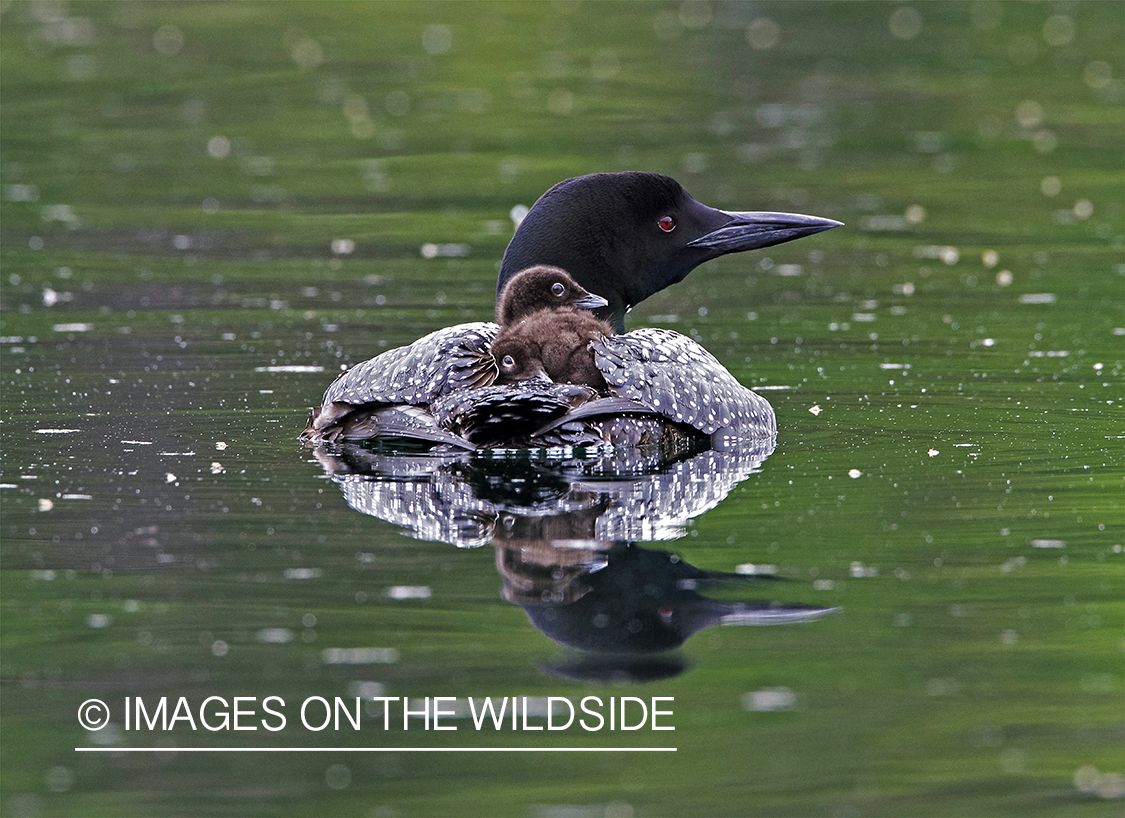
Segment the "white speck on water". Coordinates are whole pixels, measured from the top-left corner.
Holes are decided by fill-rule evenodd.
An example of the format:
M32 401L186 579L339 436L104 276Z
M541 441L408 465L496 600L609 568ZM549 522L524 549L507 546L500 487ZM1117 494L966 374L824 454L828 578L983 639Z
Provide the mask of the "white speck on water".
M849 571L850 575L854 578L869 578L878 576L879 571L878 567L872 566L864 566L862 562L856 561L850 564Z
M760 51L772 49L777 43L781 33L779 25L769 17L759 17L750 21L745 28L745 39L752 49Z
M77 433L81 430L76 429L48 428L43 428L34 430L35 433L42 434L68 434Z
M735 572L742 575L762 575L771 576L778 574L778 566L775 564L756 564L748 563L736 566Z
M303 37L293 44L290 55L296 65L303 71L310 71L320 66L324 58L323 49L317 41L307 37Z
M184 44L184 36L182 30L175 25L167 24L161 26L154 32L152 40L154 49L163 56L173 56L179 52Z
M52 325L52 329L57 332L89 332L93 327L93 325L89 323L61 323Z
M924 207L918 204L914 204L907 207L904 214L903 218L906 224L917 225L925 221L927 214Z
M48 498L41 498L38 502L37 506L39 511L44 512L52 510L54 506L54 504L52 500Z
M862 472L858 469L852 468L854 469L849 470L848 475L850 478L854 479L858 478L862 476Z
M1074 783L1079 792L1095 795L1106 800L1125 798L1125 776L1119 773L1101 772L1095 767L1091 765L1084 765L1076 770L1073 777Z
M822 410L819 405L814 405L807 410L815 416L819 415Z
M1030 293L1028 294L1023 294L1018 297L1018 302L1022 304L1054 304L1057 300L1057 295L1053 293Z
M393 664L398 662L400 654L398 650L393 648L382 648L369 647L365 648L325 648L321 654L322 662L329 665L338 664L354 665L359 664Z
M931 448L927 451L928 456L932 458L932 457L936 456L940 453L939 450L938 450Z
M894 38L905 41L913 39L922 31L923 21L921 14L914 8L909 6L901 6L892 12L888 21L889 30Z
M178 478L173 473L169 472L165 476L166 483L174 483Z
M285 569L284 574L285 579L303 580L319 578L322 574L321 568L314 568L301 567L299 568L291 568Z
M447 53L452 49L453 41L453 33L449 26L441 24L431 24L424 29L422 36L422 46L429 55L439 55Z
M1018 556L1005 561L1005 562L1000 565L1000 571L1003 573L1010 573L1016 569L1025 565L1026 565L1026 557Z
M256 367L254 372L285 372L294 373L323 372L325 367L316 365L273 365L275 366Z
M264 643L284 644L293 640L293 632L287 628L264 628L259 631L257 637L259 642Z
M206 148L208 155L212 158L221 160L227 157L231 151L231 143L229 139L221 135L216 135L209 138Z
M384 696L385 685L379 682L366 680L362 681L357 680L348 683L348 695L356 698L369 699L374 699Z
M86 619L87 626L91 628L99 629L107 627L112 624L112 617L106 614L89 614Z
M465 257L469 255L471 251L471 245L464 243L424 243L420 249L420 253L423 258L430 259L442 257L449 258L456 258Z
M1058 539L1033 539L1030 544L1032 548L1055 549L1062 549L1066 547L1066 541Z
M797 697L793 690L787 687L767 687L744 694L742 698L742 706L744 710L752 712L774 712L792 710L797 707Z
M957 264L960 258L959 251L956 247L951 246L933 245L922 245L914 247L913 254L915 258L940 260L947 265L950 266Z
M432 589L427 586L391 586L383 593L387 598L396 600L417 599L428 599L432 597Z

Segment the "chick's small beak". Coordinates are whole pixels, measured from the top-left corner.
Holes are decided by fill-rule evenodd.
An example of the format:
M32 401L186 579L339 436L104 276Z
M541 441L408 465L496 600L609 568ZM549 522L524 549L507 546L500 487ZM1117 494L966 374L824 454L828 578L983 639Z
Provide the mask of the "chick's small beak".
M593 310L598 308L607 306L609 301L601 296L589 292L588 294L578 299L574 302L574 306L584 309Z

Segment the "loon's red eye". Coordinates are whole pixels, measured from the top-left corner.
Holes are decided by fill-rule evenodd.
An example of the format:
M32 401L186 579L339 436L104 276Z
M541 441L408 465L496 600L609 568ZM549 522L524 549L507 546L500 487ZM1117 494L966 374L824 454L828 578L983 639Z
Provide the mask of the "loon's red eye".
M676 220L671 216L666 215L661 218L658 223L661 230L667 233L671 232L676 228Z

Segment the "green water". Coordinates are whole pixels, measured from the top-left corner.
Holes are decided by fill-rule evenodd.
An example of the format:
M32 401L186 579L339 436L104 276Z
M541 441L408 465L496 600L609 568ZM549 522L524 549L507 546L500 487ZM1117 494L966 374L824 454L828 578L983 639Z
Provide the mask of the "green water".
M0 560L0 811L5 815L1121 815L1125 782L1122 466L1125 274L1125 11L1120 3L552 3L344 4L36 3L0 3ZM513 210L568 176L630 168L669 173L704 203L727 209L791 210L842 220L847 227L747 256L722 257L636 308L627 322L690 333L777 409L778 448L752 469L714 463L691 474L717 501L633 548L717 573L766 564L789 581L707 592L725 600L772 600L839 611L795 626L707 628L661 659L668 678L644 683L573 678L584 657L553 643L501 594L497 543L471 548L403 535L422 518L392 521L353 509L347 481L296 441L308 411L340 368L459 320L487 319ZM361 730L301 728L300 701L361 696L673 697L672 731L566 731L426 730L367 713ZM178 701L243 696L286 700L284 731L124 730L125 698ZM675 747L677 752L409 753L402 748L608 748ZM204 747L389 748L388 752L183 753ZM114 711L110 727L88 733L75 715L93 697ZM541 496L580 496L547 468ZM528 462L473 467L504 481ZM635 473L594 496L642 483Z

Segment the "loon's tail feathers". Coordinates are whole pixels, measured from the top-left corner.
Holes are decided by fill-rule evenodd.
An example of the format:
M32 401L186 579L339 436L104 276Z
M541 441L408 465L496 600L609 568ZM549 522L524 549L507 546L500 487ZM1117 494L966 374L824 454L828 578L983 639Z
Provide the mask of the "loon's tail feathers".
M329 442L360 441L398 441L442 444L468 451L475 451L477 446L463 437L438 427L432 415L421 408L408 405L379 405L356 408L350 413L339 412L331 424L325 428L317 423L318 416L324 415L319 408L314 408L301 438L308 441ZM331 407L338 410L343 404L333 403Z

